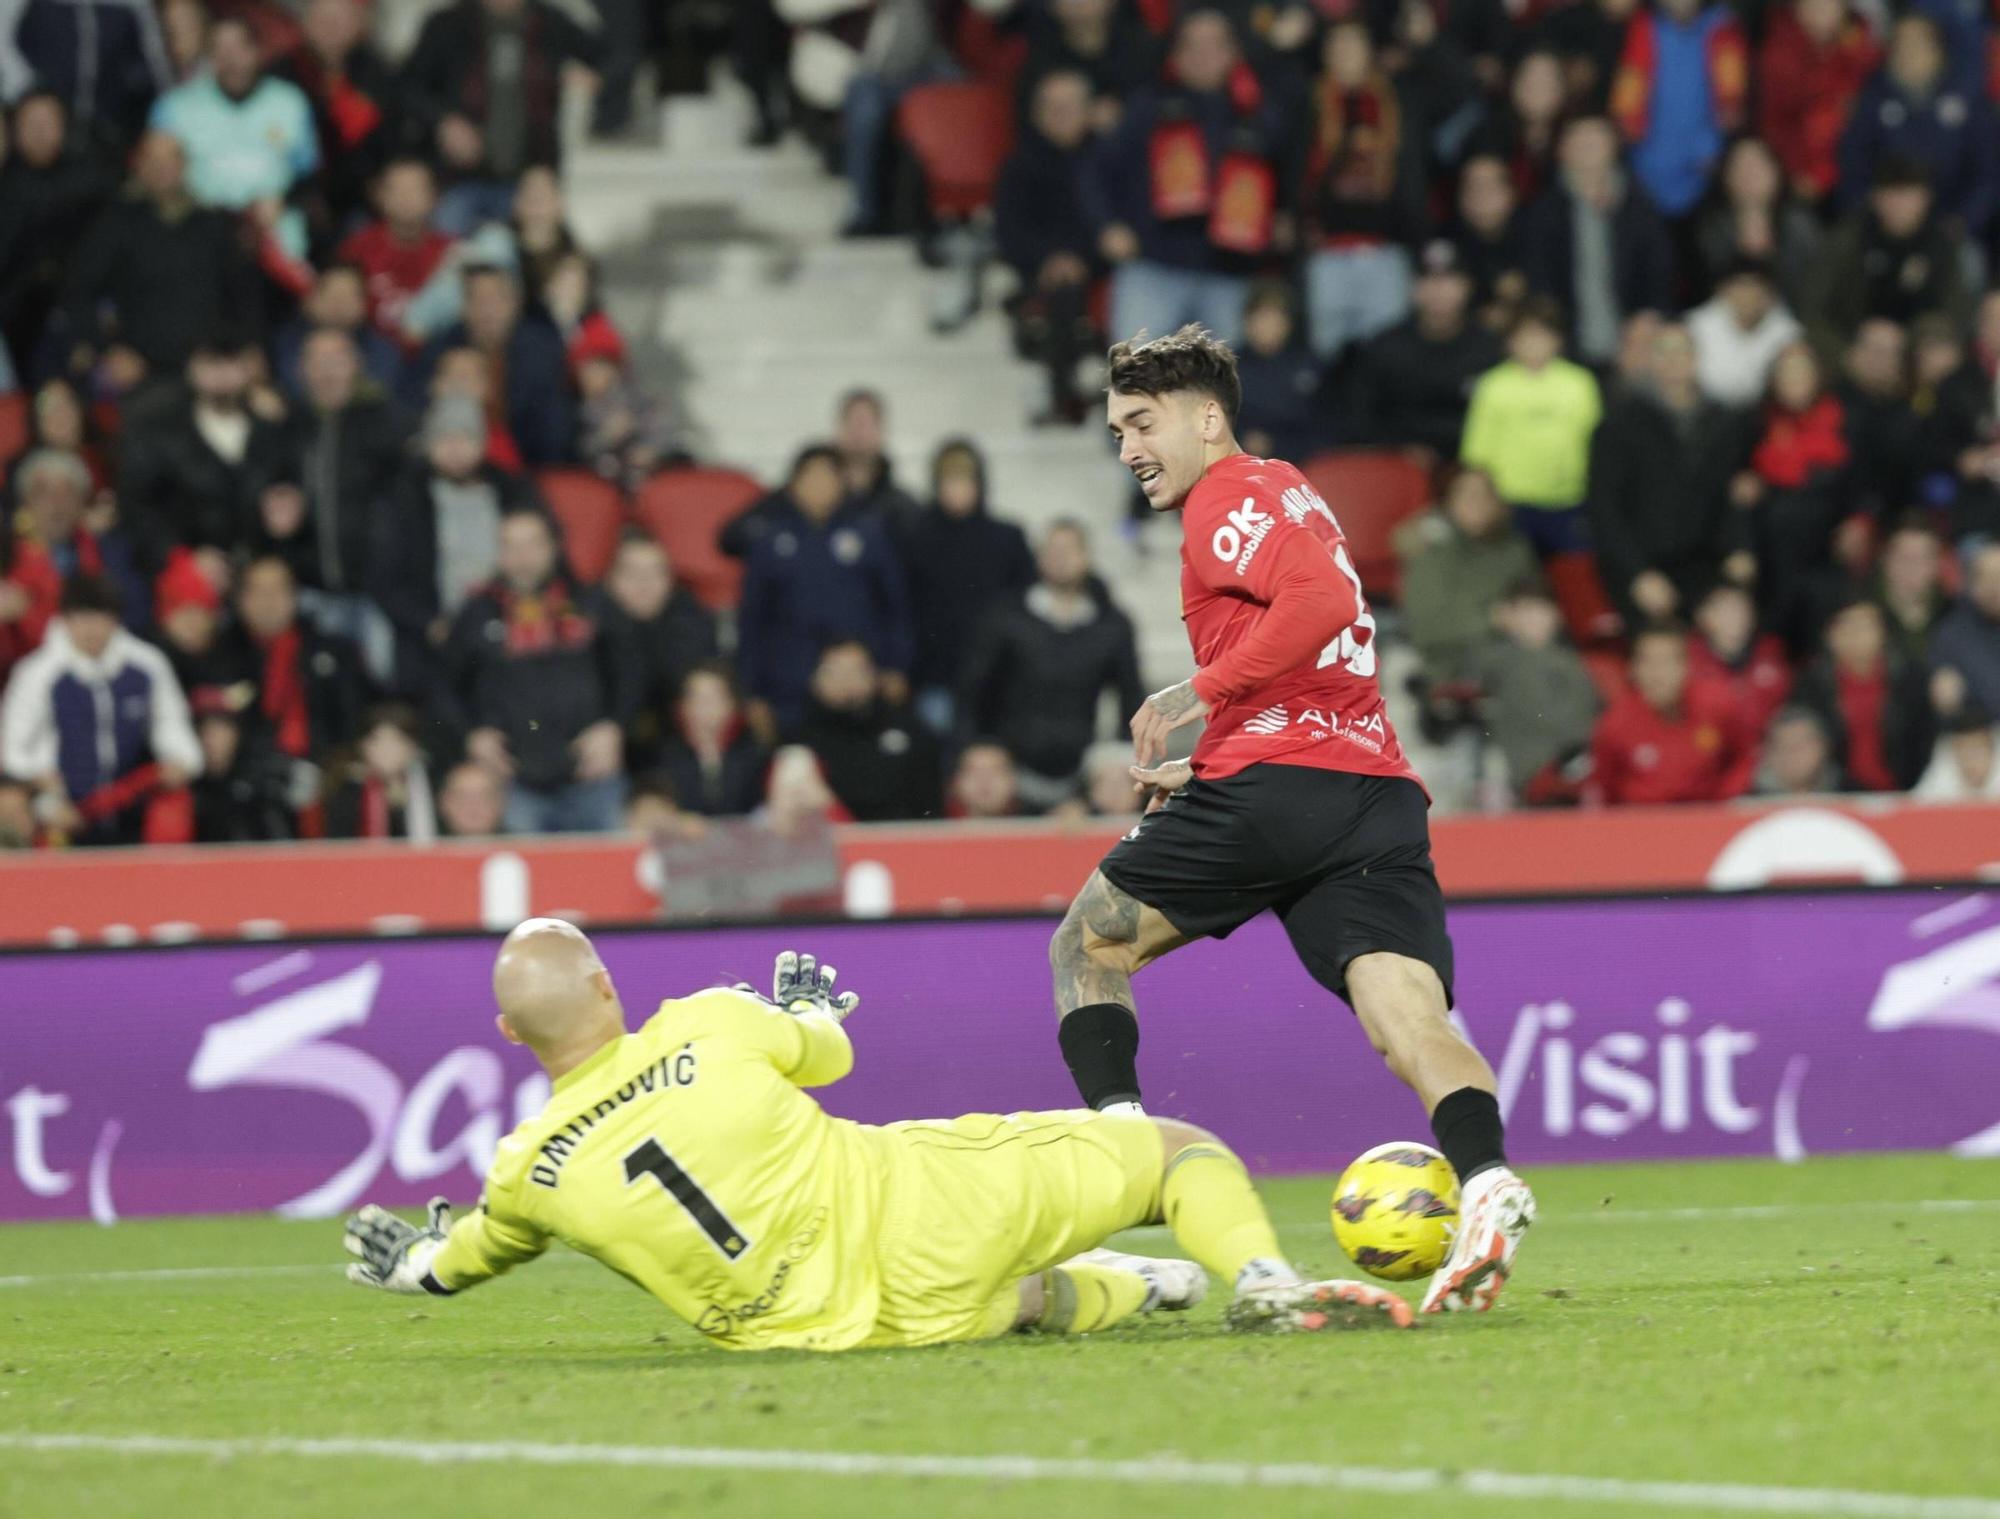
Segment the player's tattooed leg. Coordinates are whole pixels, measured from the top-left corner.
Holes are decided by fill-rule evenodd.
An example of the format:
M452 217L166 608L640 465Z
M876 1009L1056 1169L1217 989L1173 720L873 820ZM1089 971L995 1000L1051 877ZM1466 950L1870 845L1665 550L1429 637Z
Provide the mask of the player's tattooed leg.
M1074 901L1051 942L1050 955L1058 1014L1066 1014L1087 1005L1112 1002L1131 1010L1134 1006L1130 981L1139 944L1143 904L1119 889L1099 872L1094 872Z

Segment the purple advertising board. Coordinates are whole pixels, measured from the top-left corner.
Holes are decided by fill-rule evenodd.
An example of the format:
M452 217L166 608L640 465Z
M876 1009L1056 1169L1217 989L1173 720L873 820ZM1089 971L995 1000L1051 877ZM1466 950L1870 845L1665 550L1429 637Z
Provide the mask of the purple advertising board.
M1523 1164L1639 1158L1779 1155L1897 1147L2000 1154L2000 892L1865 892L1464 906L1453 909L1460 1017L1497 1068L1513 1156ZM277 1210L296 1216L334 1215L365 1199L405 1205L437 1192L468 1199L500 1134L547 1093L533 1062L494 1033L488 987L492 940L450 939L31 954L0 957L0 1101L7 1111L0 1219ZM635 1019L666 997L720 981L765 981L773 952L796 943L832 961L865 1000L852 1022L857 1070L821 1096L833 1112L867 1121L1073 1104L1049 1004L1045 919L858 924L604 934L599 945ZM1378 1141L1429 1136L1416 1101L1381 1068L1345 1009L1303 974L1277 924L1264 918L1224 942L1191 945L1138 979L1147 1105L1211 1125L1266 1173L1333 1169Z

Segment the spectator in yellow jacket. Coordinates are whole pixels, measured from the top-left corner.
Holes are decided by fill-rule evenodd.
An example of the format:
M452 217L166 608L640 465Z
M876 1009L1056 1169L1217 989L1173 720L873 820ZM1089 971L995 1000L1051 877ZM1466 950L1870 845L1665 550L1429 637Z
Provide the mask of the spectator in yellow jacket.
M1509 331L1507 359L1481 376L1474 388L1460 450L1461 463L1487 472L1514 513L1516 525L1542 558L1587 547L1582 506L1587 490L1590 442L1603 410L1598 384L1590 371L1563 358L1562 316L1552 300L1527 301Z

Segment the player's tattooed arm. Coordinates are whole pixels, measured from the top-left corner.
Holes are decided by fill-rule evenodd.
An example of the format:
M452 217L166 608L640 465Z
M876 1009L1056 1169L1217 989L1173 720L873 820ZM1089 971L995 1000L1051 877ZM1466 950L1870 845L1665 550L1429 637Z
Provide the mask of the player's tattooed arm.
M1064 1014L1086 1005L1110 1002L1134 1008L1129 972L1122 963L1138 940L1142 904L1098 873L1093 874L1071 906L1052 941L1050 953L1058 1012Z
M1191 679L1151 694L1132 717L1130 725L1139 767L1151 767L1165 756L1167 735L1176 729L1206 716L1211 708L1197 693Z

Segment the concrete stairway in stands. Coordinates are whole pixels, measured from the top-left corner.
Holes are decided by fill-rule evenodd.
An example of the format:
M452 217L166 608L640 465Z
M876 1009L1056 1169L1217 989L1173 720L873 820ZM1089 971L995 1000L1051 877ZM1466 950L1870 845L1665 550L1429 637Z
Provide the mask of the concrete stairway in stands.
M1142 556L1119 532L1128 487L1098 428L1034 429L1026 422L1038 400L1036 370L1013 355L997 298L1002 276L989 276L986 310L949 336L931 331L932 302L948 276L923 267L908 239L840 239L845 191L797 140L755 151L742 146L746 102L721 79L709 96L667 103L659 144L577 144L565 172L574 226L604 264L607 299L649 381L678 395L702 433L707 456L774 482L802 442L827 435L840 392L869 385L886 396L897 477L920 495L933 449L943 438L969 433L987 452L995 506L1032 532L1056 517L1075 516L1091 526L1100 564L1139 629L1145 677L1157 685L1181 677L1190 663L1179 619L1174 537L1169 524L1155 523L1154 553Z

